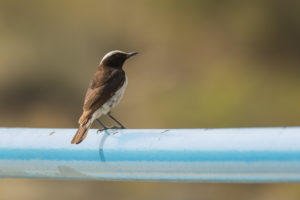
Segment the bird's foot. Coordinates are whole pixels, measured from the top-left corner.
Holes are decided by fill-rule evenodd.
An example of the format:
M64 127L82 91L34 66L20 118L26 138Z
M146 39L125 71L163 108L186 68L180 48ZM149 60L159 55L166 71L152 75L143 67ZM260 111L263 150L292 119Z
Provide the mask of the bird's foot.
M114 129L112 130L123 129L127 129L123 126L120 127L114 126L110 128ZM115 133L111 133L114 135L118 133L118 131L113 132Z
M102 128L104 129L99 129L97 130L97 134L99 134L103 131L107 130L109 128Z
M107 127L102 129L98 129L97 131L97 135L98 134L102 133L102 131L112 130L121 129L127 129L123 126L119 127L117 126L113 126L111 127Z

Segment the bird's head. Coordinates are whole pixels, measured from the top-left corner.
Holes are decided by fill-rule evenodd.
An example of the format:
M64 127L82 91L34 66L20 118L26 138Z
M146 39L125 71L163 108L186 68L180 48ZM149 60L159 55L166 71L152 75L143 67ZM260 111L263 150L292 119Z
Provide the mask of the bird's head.
M115 50L107 53L102 59L100 63L101 64L105 66L116 68L122 68L123 65L126 60L131 57L139 53L136 52L132 52L128 53L117 50Z

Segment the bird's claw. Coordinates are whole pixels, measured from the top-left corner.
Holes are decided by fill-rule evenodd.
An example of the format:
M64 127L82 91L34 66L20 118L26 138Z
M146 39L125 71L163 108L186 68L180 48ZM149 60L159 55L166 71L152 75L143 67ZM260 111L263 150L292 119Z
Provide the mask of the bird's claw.
M97 134L99 134L103 131L107 130L107 128L102 128L104 129L99 129L97 130Z
M97 132L97 134L99 134L103 131L105 131L111 129L115 130L116 129L127 129L123 126L119 127L117 126L113 126L111 127L107 127L102 129L98 129Z

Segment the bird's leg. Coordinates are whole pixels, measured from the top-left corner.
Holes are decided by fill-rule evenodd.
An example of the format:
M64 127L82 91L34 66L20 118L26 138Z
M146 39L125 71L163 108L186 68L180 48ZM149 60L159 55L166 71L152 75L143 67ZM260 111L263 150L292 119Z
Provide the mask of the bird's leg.
M108 115L111 119L115 121L120 127L111 127L114 128L118 128L125 129L125 127L115 118L110 114L110 113L109 111Z
M103 129L99 129L98 128L97 133L103 131L101 130L105 130L109 128L107 127L98 119L95 120L103 127Z

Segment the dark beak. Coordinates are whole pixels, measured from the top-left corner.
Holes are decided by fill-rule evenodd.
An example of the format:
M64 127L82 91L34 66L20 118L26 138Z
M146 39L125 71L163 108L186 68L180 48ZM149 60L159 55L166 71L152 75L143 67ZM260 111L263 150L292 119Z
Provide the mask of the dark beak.
M127 58L129 58L139 53L137 52L131 52L127 54Z

